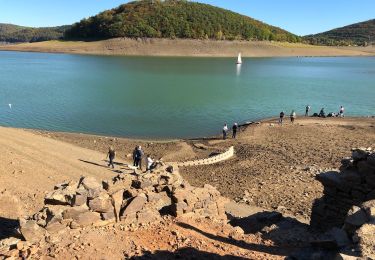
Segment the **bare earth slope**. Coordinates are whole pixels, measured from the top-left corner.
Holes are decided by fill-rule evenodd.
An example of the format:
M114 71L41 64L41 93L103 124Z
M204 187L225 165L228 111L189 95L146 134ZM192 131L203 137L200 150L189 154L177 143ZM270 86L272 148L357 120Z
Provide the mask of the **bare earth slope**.
M150 153L155 158L165 157L169 161L183 161L206 157L213 152L218 152L234 145L236 156L228 161L213 165L205 166L188 167L181 169L181 173L192 185L199 186L210 184L217 187L224 196L234 199L243 200L251 205L271 209L277 209L282 212L301 217L308 221L310 217L312 203L317 198L321 197L323 188L320 182L314 179L316 174L327 169L333 169L338 167L342 158L350 155L350 149L354 147L375 147L375 118L308 118L300 117L293 126L287 120L282 127L276 124L276 120L265 121L261 124L242 128L236 140L230 139L224 141L219 137L206 140L191 140L168 142L137 141L124 138L110 139L103 137L77 134L45 132L36 131L37 133L87 148L100 151L104 153L110 144L115 146L120 156L130 153L136 144L141 144L146 153Z
M319 171L339 167L341 157L350 155L351 147L375 147L375 118L336 118L330 119L298 118L294 126L287 122L284 126L278 126L274 120L265 121L260 124L241 129L237 140L228 139L224 141L219 138L165 142L138 141L77 134L53 133L6 128L0 128L0 231L0 239L4 238L3 228L17 226L17 218L34 213L40 209L46 192L52 190L54 185L65 180L76 180L82 175L94 176L99 180L112 178L122 167L116 165L115 171L106 167L105 152L109 145L114 145L122 158L133 149L135 143L142 143L146 152L151 151L155 157L168 155L169 160L180 160L205 157L212 151L219 151L233 145L236 151L236 157L216 165L195 167L180 169L183 175L192 185L201 186L206 183L216 186L223 195L268 209L301 217L308 221L313 200L322 197L322 186L314 177ZM233 235L231 228L216 224L208 219L197 221L189 219L166 219L158 225L142 228L125 229L120 223L113 226L73 230L58 241L49 241L49 247L39 251L40 256L51 257L59 259L121 259L131 256L147 257L154 257L160 259L173 259L179 256L183 258L189 256L198 259L217 259L225 255L235 259L245 258L258 259L281 259L295 249L298 243L294 243L292 248L288 246L288 241L300 241L302 234L306 234L306 226L294 220L293 225L297 230L286 229L284 233L268 227L260 232ZM125 163L120 158L118 163Z
M139 39L118 38L109 40L86 42L74 41L50 41L34 43L26 43L14 45L6 45L0 46L0 50L39 52L62 53L109 55L123 55L146 56L185 56L208 57L232 57L236 56L238 52L242 52L243 56L248 57L274 57L305 56L374 56L374 47L343 48L315 46L296 43L249 41L230 41L167 39Z

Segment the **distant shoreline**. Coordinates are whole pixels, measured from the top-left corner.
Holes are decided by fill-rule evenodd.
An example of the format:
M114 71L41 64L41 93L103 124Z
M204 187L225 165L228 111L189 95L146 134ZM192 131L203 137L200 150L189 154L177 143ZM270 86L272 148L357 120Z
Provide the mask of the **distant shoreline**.
M263 41L226 41L204 40L176 39L139 39L118 38L106 40L88 42L78 41L49 41L43 42L0 45L0 51L40 52L49 53L83 54L92 55L146 56L185 57L236 57L240 51L243 57L330 57L371 56L375 56L375 47L330 47L309 45L300 43L275 42Z
M8 126L0 125L0 128L19 129L25 131L29 131L35 133L42 133L46 135L52 134L56 134L66 136L82 137L99 138L120 139L134 142L138 141L139 142L167 143L179 142L184 141L198 141L209 140L213 138L220 138L221 136L220 129L218 129L218 134L214 134L205 136L185 137L178 138L172 137L139 137L135 137L123 135L115 135L100 133L91 132L71 131L52 130L48 129L34 128L20 127ZM332 123L332 120L338 123L343 119L346 119L343 121L349 121L354 122L358 121L371 119L375 119L375 116L347 116L343 118L337 117L330 117L324 118L308 116L310 117L305 117L302 115L297 116L297 117L297 123L301 121L305 122L306 120L309 121L320 120L321 122L328 121ZM275 116L276 117L268 117L253 121L247 120L239 122L240 126L245 128L249 126L255 126L261 124L277 124L279 118ZM290 116L285 116L287 122Z

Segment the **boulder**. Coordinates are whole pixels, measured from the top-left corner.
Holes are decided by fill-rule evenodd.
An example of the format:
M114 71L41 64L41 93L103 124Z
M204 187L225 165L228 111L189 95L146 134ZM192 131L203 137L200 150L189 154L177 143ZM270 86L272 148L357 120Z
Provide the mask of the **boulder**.
M80 186L84 187L87 190L94 189L98 189L102 188L102 185L93 177L89 176L87 177L82 177L80 181Z
M76 220L82 213L89 212L88 208L82 207L71 207L73 208L66 209L62 214L63 219L71 219Z
M108 194L103 192L97 197L91 200L90 199L88 204L91 211L102 213L107 213L112 211L113 212L114 210L112 205L112 201L109 195Z
M371 259L375 259L375 225L373 224L364 224L361 228L356 231L356 235L358 238L358 243L361 253L361 255L365 257L369 257Z
M369 221L375 221L375 200L369 200L371 201L367 201L362 204L361 207L365 212Z
M347 223L347 224L359 227L360 226L367 222L367 220L368 220L365 212L360 208L356 206L353 206L348 212L346 219L345 218L345 223Z
M101 213L101 216L102 220L107 221L116 221L116 216L114 211L106 213Z
M57 233L62 231L66 229L67 225L61 220L55 219L55 220L48 223L46 227L45 227L47 231L51 234L52 233Z
M73 223L72 221L73 226L78 227L82 227L94 225L99 225L101 221L101 217L99 213L95 212L85 211L87 212L83 212L75 217ZM71 226L72 228L72 225Z
M97 197L102 193L103 189L101 184L94 178L89 176L90 177L82 177L80 181L80 188L82 187L87 191L87 195L88 199L93 199Z
M157 210L161 210L162 208L170 206L172 204L172 200L171 199L165 191L158 193L152 192L148 193L147 196L148 201L152 206L154 208Z
M352 157L354 161L356 161L365 160L367 157L369 153L368 152L365 148L360 148L356 149L352 149Z
M351 242L346 232L343 230L336 227L333 228L327 232L327 235L331 237L335 240L338 247L343 247L349 245Z
M133 179L132 186L133 188L138 189L144 189L150 187L151 187L155 184L149 179L141 178L142 179L134 180Z
M139 224L150 224L161 220L161 218L160 214L157 210L153 209L150 209L146 208L137 213L137 220Z
M177 217L191 211L192 210L188 211L188 205L184 202L183 201L181 202L173 203L171 206L171 214L176 217Z
M72 203L71 205L74 206L81 206L87 203L88 197L87 198L87 193L83 193L85 194L75 194L73 198Z
M117 221L121 220L120 219L120 215L121 207L123 202L124 196L124 191L125 190L121 189L115 192L116 193L111 194L112 204L114 208L114 212L116 220Z
M59 190L61 189L57 190L56 190L49 193L45 196L45 204L56 205L70 205L72 202L73 198L75 194L75 191L63 190Z
M129 202L122 214L123 217L125 217L129 215L135 214L141 210L147 202L147 198L145 194L142 193L140 194Z
M25 240L32 243L37 243L43 239L44 239L46 233L45 229L41 228L34 220L30 220L20 219L20 231Z

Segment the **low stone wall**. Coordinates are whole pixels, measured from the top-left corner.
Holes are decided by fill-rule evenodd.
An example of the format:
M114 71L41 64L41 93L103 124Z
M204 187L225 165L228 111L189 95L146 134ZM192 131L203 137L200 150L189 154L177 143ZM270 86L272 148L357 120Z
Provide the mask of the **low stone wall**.
M316 177L324 186L324 196L320 199L316 200L313 206L311 218L311 226L322 229L328 229L332 227L342 227L344 223L347 213L353 205L359 206L365 201L375 199L375 153L370 149L363 149L352 149L352 157L343 159L340 172L336 171L322 173Z
M232 146L225 152L208 158L191 161L176 163L177 166L190 166L207 165L214 164L223 161L227 160L234 156L234 147Z
M311 226L317 229L328 231L325 234L334 241L337 247L355 251L359 256L368 257L375 260L375 156L375 152L370 148L367 149L362 148L358 149L352 149L352 157L343 159L339 172L335 171L322 173L316 177L324 186L324 196L314 202L311 218Z
M228 201L212 186L206 185L202 188L193 187L186 182L177 171L165 166L152 173L140 174L121 174L110 180L99 182L92 177L83 177L78 181L73 181L56 185L54 190L47 194L45 198L45 206L40 211L25 219L20 219L20 230L25 240L31 243L37 243L47 237L64 233L68 229L78 229L90 226L103 226L120 221L123 225L134 226L140 225L145 226L162 221L163 215L168 215L176 217L181 216L195 218L209 218L219 221L223 221L227 219L224 206Z

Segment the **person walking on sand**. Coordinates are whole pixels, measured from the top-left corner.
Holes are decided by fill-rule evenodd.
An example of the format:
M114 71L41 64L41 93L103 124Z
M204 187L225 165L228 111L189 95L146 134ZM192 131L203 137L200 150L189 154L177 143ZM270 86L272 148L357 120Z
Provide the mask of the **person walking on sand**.
M109 150L107 156L109 159L108 167L111 166L112 166L113 169L114 167L114 161L116 154L116 153L113 147L111 147L113 146L109 147Z
M232 127L232 138L235 139L237 134L238 126L237 122L236 124L235 122L234 125Z
M282 111L281 113L280 111L279 124L282 125L283 123L283 119L285 115L284 111Z
M305 117L308 117L309 116L309 112L311 108L308 104L306 107L305 113Z
M228 129L227 123L226 125L225 123L222 131L223 133L223 140L226 140Z
M290 119L292 124L293 124L296 117L296 114L294 110L293 109L290 115Z
M344 117L344 108L345 107L341 106L339 112L340 117Z

